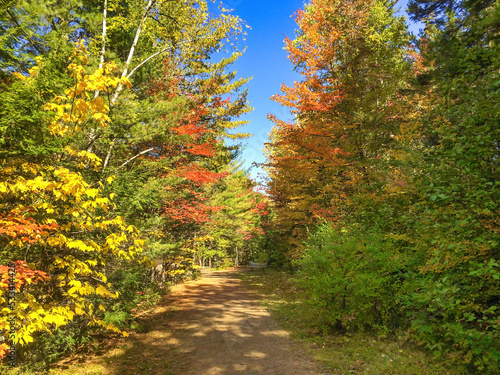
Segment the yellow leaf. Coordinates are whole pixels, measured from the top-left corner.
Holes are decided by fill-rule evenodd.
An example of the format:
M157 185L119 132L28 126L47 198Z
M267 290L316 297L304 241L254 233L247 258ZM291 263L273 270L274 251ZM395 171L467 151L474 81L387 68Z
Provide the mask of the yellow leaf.
M13 72L10 74L20 80L25 80L26 78L25 76L17 72Z
M33 342L33 337L28 334L25 334L23 337L23 338L26 344L27 343Z
M57 316L55 316L53 320L56 325L56 327L58 327L67 323L67 321L63 316L59 315Z
M123 77L121 80L122 84L130 88L134 87L133 86L132 84L127 77Z
M81 315L85 314L85 311L82 309L78 307L75 307L75 312L77 315Z
M90 197L95 198L97 195L99 191L97 190L99 189L89 189L87 190L86 190L85 194Z
M107 296L109 293L105 287L101 285L99 285L96 290L96 294L103 296Z

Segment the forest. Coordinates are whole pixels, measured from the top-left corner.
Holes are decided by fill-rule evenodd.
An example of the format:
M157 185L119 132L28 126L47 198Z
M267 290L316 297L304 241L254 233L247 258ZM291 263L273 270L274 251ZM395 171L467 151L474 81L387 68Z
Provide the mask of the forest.
M381 336L402 335L465 374L500 374L500 110L500 2L496 0L410 0L407 10L412 20L426 24L418 36L411 34L403 16L396 15L394 0L310 0L294 14L297 29L294 39L284 39L288 58L302 78L291 86L284 85L272 100L291 111L293 121L269 114L273 127L264 148L266 180L259 186L240 162L243 141L252 135L237 131L247 122L239 118L252 110L247 97L251 79L238 77L233 64L243 54L247 25L239 16L215 0L85 0L51 1L0 0L0 328L0 357L6 367L14 344L18 362L36 368L47 366L104 335L126 335L134 329L133 308L154 304L170 285L198 276L200 267L228 267L257 261L293 274L297 284L309 297L303 302L317 315L316 328L324 332L367 332Z

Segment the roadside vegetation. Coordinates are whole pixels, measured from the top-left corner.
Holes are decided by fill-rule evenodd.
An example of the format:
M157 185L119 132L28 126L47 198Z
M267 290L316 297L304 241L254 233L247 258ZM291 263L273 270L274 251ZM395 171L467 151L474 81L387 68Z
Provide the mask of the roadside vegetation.
M378 335L368 331L359 331L353 334L345 333L332 333L322 325L321 318L317 311L309 304L304 302L308 299L303 289L299 287L294 275L284 272L270 269L264 271L244 272L240 276L244 283L249 286L259 295L264 306L269 309L273 316L283 329L290 331L291 337L301 343L304 349L313 357L336 375L346 374L373 375L387 374L402 375L450 375L459 373L447 368L427 352L423 351L408 340L407 336L387 335Z

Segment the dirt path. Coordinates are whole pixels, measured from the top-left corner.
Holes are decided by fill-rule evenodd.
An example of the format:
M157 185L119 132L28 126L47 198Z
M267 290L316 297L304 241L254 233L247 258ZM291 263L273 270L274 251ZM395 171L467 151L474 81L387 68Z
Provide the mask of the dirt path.
M199 280L174 287L173 293L162 301L150 317L144 321L146 332L132 334L124 344L97 359L102 374L117 375L127 374L176 375L209 375L254 374L297 375L324 374L292 341L286 332L279 328L264 308L260 306L255 295L235 277L236 269L209 273Z

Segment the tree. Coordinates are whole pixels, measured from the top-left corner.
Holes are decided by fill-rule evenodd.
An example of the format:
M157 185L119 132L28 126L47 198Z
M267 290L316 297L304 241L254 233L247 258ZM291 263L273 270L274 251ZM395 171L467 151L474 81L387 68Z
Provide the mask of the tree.
M400 132L405 112L409 112L409 101L405 95L412 73L411 47L408 33L402 18L393 16L393 3L384 1L355 1L349 2L313 1L296 14L300 31L296 40L286 40L286 46L291 60L304 79L290 87L282 86L283 95L273 97L277 102L290 108L295 116L295 123L286 123L271 116L276 125L271 134L271 143L267 146L269 182L269 191L276 205L278 223L292 240L295 247L300 249L305 236L320 219L332 221L355 219L366 210L353 204L355 197L372 194L387 182L382 172L388 169L387 160L397 147L395 138Z
M213 254L220 258L233 260L236 265L240 265L255 256L258 241L264 233L262 227L262 217L268 215L266 208L266 198L254 190L255 184L250 178L249 173L241 169L239 165L233 164L228 167L228 174L217 183L212 185L209 200L211 204L221 208L211 214L211 219L204 231L212 237L210 245L205 249L220 250ZM200 259L212 257L199 254Z
M3 261L24 258L24 262L18 260L19 274L16 289L19 294L15 306L17 333L16 342L24 346L33 341L35 333L53 330L65 325L79 315L87 318L90 324L121 332L117 327L104 321L100 310L105 311L105 306L95 304L95 300L88 296L100 296L104 298L116 298L118 294L111 291L104 269L107 262L114 258L133 259L142 251L142 242L135 227L126 225L122 218L109 213L113 196L106 197L103 193L103 186L93 187L86 183L81 173L71 171L60 165L36 164L18 155L2 161L0 191L2 202L0 206L0 240L4 251L1 256ZM52 133L64 136L80 131L79 124L85 122L89 116L96 121L107 119L105 107L88 98L87 90L93 90L97 86L104 90L118 82L110 82L101 70L92 75L82 75L83 67L74 63L69 66L75 73L78 83L66 91L67 97L61 95L55 99L60 103L48 103L45 108L55 111L49 128ZM97 168L101 160L94 154L66 149L68 156L80 161L79 165L84 168L86 164ZM28 86L38 79L38 71L43 68L41 62L30 71L30 77L18 75L18 79ZM9 309L3 309L0 324L2 330L8 326ZM4 304L7 285L3 281L0 300ZM45 281L34 289L28 285L36 280ZM2 278L5 279L6 269L2 269ZM27 268L26 261L33 263Z
M193 244L202 243L190 230L203 228L217 208L207 203L211 186L226 175L225 168L236 156L238 149L224 145L224 137L239 139L247 135L233 132L242 122L236 117L250 110L243 87L248 79L235 79L236 73L228 70L240 54L235 41L244 31L244 23L221 6L217 8L212 2L189 0L180 1L150 0L143 2L106 0L102 1L86 0L37 4L28 1L8 2L0 12L0 148L2 159L0 193L5 201L0 207L0 240L5 246L1 256L3 261L23 259L31 264L21 273L40 272L51 279L21 290L23 303L17 308L26 330L19 333L23 344L35 339L37 346L47 342L47 333L74 322L81 324L86 318L95 324L119 331L106 298L117 297L116 305L126 315L133 306L138 285L134 280L147 278L146 266L153 267L147 259L139 256L147 238L147 254L171 265L181 261L191 270ZM53 294L53 302L42 306L44 297ZM178 256L177 251L189 253L189 258ZM212 60L219 51L223 57L217 61Z
M415 232L419 237L418 250L425 255L420 289L414 294L416 302L414 328L423 342L438 353L453 356L458 352L469 371L497 373L500 359L498 340L498 295L499 226L498 183L499 176L498 159L498 112L494 103L498 102L498 64L500 51L495 38L498 34L498 4L490 1L482 2L445 3L439 8L426 1L414 1L410 8L415 19L427 20L427 32L420 40L429 71L425 79L435 95L428 97L433 107L423 118L427 149L421 160L421 173L416 174L415 183L422 195L415 208L418 216Z

